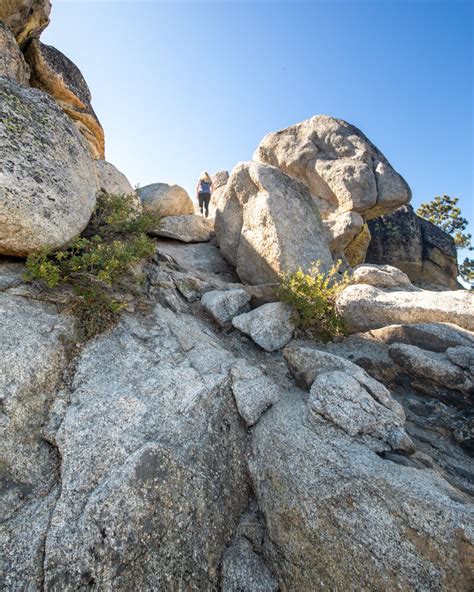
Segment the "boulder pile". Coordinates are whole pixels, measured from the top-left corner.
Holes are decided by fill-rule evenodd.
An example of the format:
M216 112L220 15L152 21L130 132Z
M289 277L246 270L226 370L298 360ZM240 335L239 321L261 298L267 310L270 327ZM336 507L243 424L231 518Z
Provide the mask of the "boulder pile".
M385 157L358 129L344 121L326 116L316 116L308 120L280 131L268 134L259 145L251 162L238 164L214 201L216 209L216 237L225 257L235 266L243 280L252 283L261 283L274 280L282 271L291 272L300 267L306 269L319 258L324 270L339 258L352 267L364 261L370 237L367 221L392 211L410 200L411 192L405 181L391 166Z
M126 177L104 158L103 131L92 109L90 92L80 72L64 55L38 41L51 11L49 0L4 0L0 7L0 501L0 589L12 591L184 590L237 592L356 590L467 592L473 590L474 511L472 405L474 390L474 293L456 289L449 241L414 215L407 205L411 193L404 180L361 132L344 121L321 115L265 137L252 159L213 176L215 221L197 216L190 196L179 186L156 182L134 192ZM41 248L63 248L86 226L99 192L128 195L136 208L162 215L155 230L156 253L139 265L140 285L123 285L127 303L115 325L85 343L78 343L66 289L45 291L24 281L25 262L2 255L22 257ZM278 281L281 274L310 267L317 259L325 271L341 258L351 278L334 303L350 334L326 343L301 330L292 306L279 301ZM391 211L394 220L408 220L415 232L404 242L389 234ZM448 287L444 292L423 289L412 282ZM371 231L373 236L369 252L372 263L363 263Z

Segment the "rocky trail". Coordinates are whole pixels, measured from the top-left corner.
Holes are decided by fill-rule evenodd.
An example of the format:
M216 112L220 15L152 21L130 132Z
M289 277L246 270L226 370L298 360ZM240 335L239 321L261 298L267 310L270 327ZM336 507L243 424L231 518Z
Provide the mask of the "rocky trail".
M340 119L321 114L264 137L251 159L214 174L209 220L200 217L184 188L159 182L134 190L123 173L105 160L105 134L93 110L91 92L78 68L62 53L38 40L50 17L50 0L10 0L0 4L0 589L13 592L134 591L312 592L321 590L467 592L474 588L473 434L474 354L474 295L459 285L454 239L413 212L409 185L360 129ZM117 197L128 213L125 222L133 226L147 214L154 224L139 236L150 249L126 269L134 280L120 285L120 317L84 340L76 332L73 286L66 280L48 289L43 276L58 258L68 258L78 236L85 237L103 195ZM279 300L278 286L285 274L309 272L317 260L324 276L338 262L349 278L333 302L348 333L324 342L295 326L295 309ZM44 281L26 281L26 265L46 248L48 255L37 264ZM131 246L111 239L103 248Z
M422 384L417 388L409 381L410 364L398 366L388 355L394 346L417 349L417 355L430 355L420 345L472 351L473 335L452 325L420 324L384 329L393 336L360 334L327 346L296 340L282 352L266 352L234 328L222 328L199 304L204 290L217 287L220 293L231 294L237 286L229 266L212 244L158 243L156 261L147 265L146 289L150 310L127 313L112 332L97 338L71 355L60 335L67 335L68 321L49 304L30 298L20 279L21 264L8 262L1 264L1 279L3 411L7 422L2 454L15 476L7 477L2 533L5 589L22 589L24 583L37 590L217 589L236 590L318 589L320 582L340 590L349 579L368 589L406 588L435 589L469 589L468 544L471 520L472 470L462 404L446 405L442 397L454 392L438 381L439 396L428 398ZM419 345L406 345L411 330ZM394 398L382 383L393 388Z

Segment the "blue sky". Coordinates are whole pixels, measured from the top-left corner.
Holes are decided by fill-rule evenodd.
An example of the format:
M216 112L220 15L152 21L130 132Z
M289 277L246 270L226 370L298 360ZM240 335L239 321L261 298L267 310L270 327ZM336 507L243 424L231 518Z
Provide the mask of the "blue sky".
M61 50L80 67L93 93L93 105L105 129L107 159L120 168L135 186L159 181L180 184L192 193L199 171L230 169L239 161L248 160L264 135L320 113L343 118L360 128L381 150L412 187L414 206L443 193L460 198L464 215L474 222L473 157L473 2L424 0L280 1L113 1L53 0L52 22L41 39Z

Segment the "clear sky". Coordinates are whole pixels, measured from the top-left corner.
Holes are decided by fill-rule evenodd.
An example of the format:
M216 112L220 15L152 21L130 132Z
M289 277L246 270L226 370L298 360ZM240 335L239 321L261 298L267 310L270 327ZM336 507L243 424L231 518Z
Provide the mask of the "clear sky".
M199 171L231 170L238 161L249 160L263 135L321 113L340 117L359 127L381 150L412 187L414 206L443 193L460 198L464 215L474 222L473 154L473 5L472 1L402 0L342 1L200 0L101 1L53 0L52 22L41 39L61 50L80 67L93 93L93 105L105 129L107 159L120 168L135 186L158 182L178 183L192 193Z

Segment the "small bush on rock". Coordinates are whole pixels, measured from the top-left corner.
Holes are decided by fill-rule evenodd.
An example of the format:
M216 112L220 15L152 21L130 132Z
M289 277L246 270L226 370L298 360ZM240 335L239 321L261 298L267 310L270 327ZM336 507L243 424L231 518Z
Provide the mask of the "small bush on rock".
M316 262L306 274L301 268L294 273L284 275L281 279L279 293L282 301L292 305L296 311L294 321L297 327L302 328L313 337L328 341L338 336L342 336L346 334L344 323L336 308L335 302L337 295L349 284L349 277L347 273L340 273L340 264L336 264L326 273L320 271L320 262Z
M64 285L73 286L76 297L71 309L76 316L78 337L87 340L100 333L115 323L123 306L115 299L113 294L121 279L131 270L132 266L153 254L155 250L154 242L145 234L152 228L156 229L160 222L156 215L137 213L127 196L117 196L101 193L97 200L97 204L87 228L67 249L55 252L43 251L29 255L26 264L25 281L37 281L51 289Z

